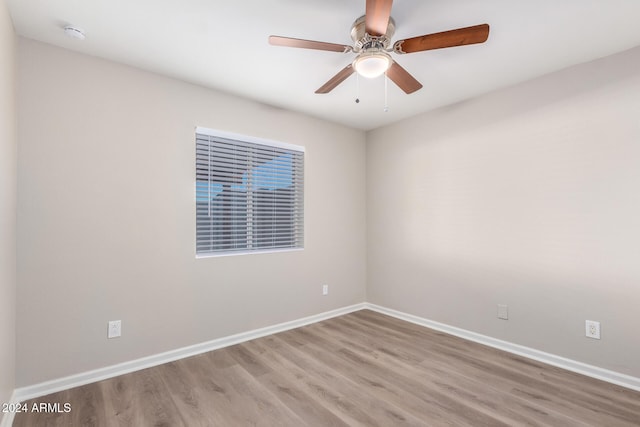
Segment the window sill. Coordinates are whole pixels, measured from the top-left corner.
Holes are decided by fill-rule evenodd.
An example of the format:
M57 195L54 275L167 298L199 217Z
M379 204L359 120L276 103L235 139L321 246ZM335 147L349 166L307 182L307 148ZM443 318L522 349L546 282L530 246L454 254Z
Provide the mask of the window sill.
M247 255L258 254L273 253L292 252L303 251L304 247L300 248L293 248L271 249L243 251L242 251L211 253L197 254L195 259L209 258L213 258L234 256Z

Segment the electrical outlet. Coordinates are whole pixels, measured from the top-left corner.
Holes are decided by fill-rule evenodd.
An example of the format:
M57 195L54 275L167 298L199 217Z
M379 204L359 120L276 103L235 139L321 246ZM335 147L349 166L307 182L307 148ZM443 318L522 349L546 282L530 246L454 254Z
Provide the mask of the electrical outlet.
M585 331L586 337L596 339L600 339L600 322L588 320L586 320L585 323Z
M108 338L116 338L121 336L121 320L116 320L114 321L109 321L108 324Z
M329 290L329 286L327 284L323 284L325 285L322 285L322 295L328 295Z
M499 319L508 320L508 306L506 305L497 304L497 316Z

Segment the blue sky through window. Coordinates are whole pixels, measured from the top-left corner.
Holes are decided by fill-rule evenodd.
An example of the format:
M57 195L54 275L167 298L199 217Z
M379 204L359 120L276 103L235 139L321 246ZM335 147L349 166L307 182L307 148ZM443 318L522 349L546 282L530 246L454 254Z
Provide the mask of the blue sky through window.
M242 184L236 184L231 187L234 191L246 192L249 179L248 173L251 173L252 183L253 190L273 190L291 187L293 180L292 171L293 155L290 153L286 153L265 162L242 175ZM209 198L214 199L217 195L223 191L223 185L217 182L196 181L196 201L201 202L207 202Z

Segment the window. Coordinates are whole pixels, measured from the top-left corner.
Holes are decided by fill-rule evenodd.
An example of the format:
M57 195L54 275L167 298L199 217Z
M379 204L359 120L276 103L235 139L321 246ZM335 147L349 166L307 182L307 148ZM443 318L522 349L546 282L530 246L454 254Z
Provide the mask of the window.
M196 255L201 256L303 248L304 162L304 148L292 145L229 134L202 128L196 128Z

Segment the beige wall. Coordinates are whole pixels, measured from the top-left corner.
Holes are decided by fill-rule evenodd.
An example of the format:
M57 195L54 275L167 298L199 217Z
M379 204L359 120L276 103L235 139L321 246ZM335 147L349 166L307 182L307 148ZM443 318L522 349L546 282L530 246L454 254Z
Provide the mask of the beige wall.
M368 301L391 308L638 377L640 373L640 347L638 343L640 285L640 61L640 48L559 72L461 104L419 116L367 134L368 274ZM601 321L603 338L599 341L584 338L585 319ZM497 320L496 304L508 304L510 320Z
M0 403L9 401L15 385L15 332L16 320L15 316L16 286L16 164L17 147L15 109L15 43L12 23L4 2L0 0ZM4 414L0 413L0 421Z
M362 302L365 297L365 133L101 60L20 38L18 61L20 75L18 128L19 138L18 347L17 386L25 386L157 353ZM304 251L196 259L194 246L195 224L194 189L195 125L306 146L305 227ZM122 319L123 337L107 341L107 320ZM330 284L329 296L320 296L322 283Z

